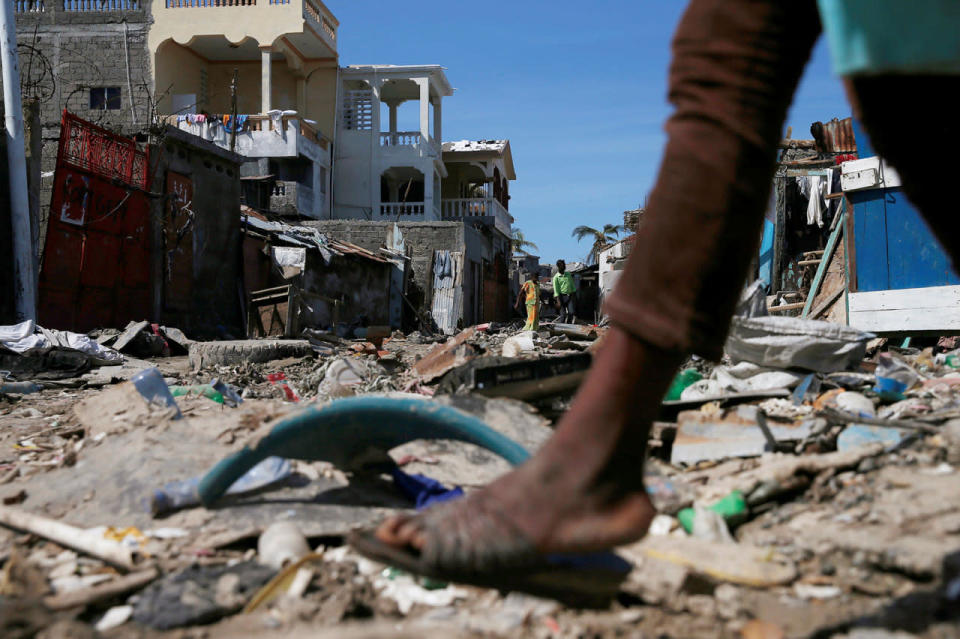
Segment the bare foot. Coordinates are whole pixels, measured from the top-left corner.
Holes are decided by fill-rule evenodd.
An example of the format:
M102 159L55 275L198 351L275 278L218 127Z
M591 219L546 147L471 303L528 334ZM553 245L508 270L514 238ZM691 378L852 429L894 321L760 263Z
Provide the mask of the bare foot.
M558 425L556 433L531 460L487 487L460 501L433 508L415 515L389 518L375 533L381 541L398 548L407 547L418 550L427 562L446 568L489 568L493 565L511 566L533 555L576 553L604 550L640 539L656 513L643 485L643 465L649 428L657 413L662 398L681 359L679 354L663 352L612 328L571 408Z

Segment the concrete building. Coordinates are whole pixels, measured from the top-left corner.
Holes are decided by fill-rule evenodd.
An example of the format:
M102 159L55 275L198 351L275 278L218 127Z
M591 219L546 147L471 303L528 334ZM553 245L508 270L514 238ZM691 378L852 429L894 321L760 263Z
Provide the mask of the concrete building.
M439 221L441 217L441 181L447 174L441 154L442 124L442 99L454 94L441 67L436 65L414 66L372 65L347 67L341 70L339 111L337 125L334 177L334 218L376 221ZM416 130L398 131L399 111L408 102L416 102Z
M153 88L146 37L150 27L150 8L141 0L108 0L100 2L85 0L16 0L18 53L20 58L22 95L25 104L32 100L38 104L41 127L40 144L42 178L38 193L39 211L40 247L44 240L60 131L61 115L64 108L89 121L126 136L146 132L151 122Z
M153 0L152 11L154 22L149 31L148 44L156 94L157 111L178 127L229 150L234 136L235 151L248 159L240 172L248 183L247 195L266 189L264 207L286 207L300 215L315 219L329 218L331 152L336 106L338 21L320 0L275 0L258 4L253 0L226 3L215 0Z

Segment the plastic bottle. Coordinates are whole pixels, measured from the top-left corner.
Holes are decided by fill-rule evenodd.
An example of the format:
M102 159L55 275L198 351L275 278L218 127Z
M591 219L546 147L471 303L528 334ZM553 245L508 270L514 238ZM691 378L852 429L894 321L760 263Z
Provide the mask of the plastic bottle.
M742 522L748 514L748 510L745 498L741 491L735 490L706 509L717 513L722 516L728 526L733 527ZM677 519L688 533L692 533L695 516L695 508L685 508L677 513Z
M180 419L182 415L176 402L165 382L161 373L157 368L150 368L140 372L134 376L131 380L133 384L139 392L149 404L172 408L176 411L175 419Z
M224 404L225 400L223 394L215 389L209 384L200 384L188 386L170 386L169 389L173 397L188 396L203 396L217 403Z
M878 365L875 373L877 382L874 389L884 400L897 401L904 399L903 393L916 383L921 378L912 368L902 361L894 357L889 353L881 353L878 357Z
M0 393L17 394L29 394L37 392L43 389L44 387L33 382L25 381L20 382L8 382L0 383Z
M702 375L695 368L687 368L677 374L670 386L665 397L665 401L675 401L680 399L683 392L686 388L703 379Z

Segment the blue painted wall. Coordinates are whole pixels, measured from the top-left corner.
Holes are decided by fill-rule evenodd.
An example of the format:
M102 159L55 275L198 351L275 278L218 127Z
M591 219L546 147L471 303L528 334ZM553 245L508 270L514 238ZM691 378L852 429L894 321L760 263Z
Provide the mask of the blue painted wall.
M900 188L874 189L848 193L853 209L857 289L861 291L874 291L960 284L960 278L952 269L950 260L915 207L909 202ZM875 153L859 123L855 119L853 124L859 158L871 157Z

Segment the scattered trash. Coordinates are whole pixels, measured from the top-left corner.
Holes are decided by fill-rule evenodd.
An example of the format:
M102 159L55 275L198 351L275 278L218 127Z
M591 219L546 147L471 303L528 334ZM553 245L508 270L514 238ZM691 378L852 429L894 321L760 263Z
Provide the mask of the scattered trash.
M518 325L492 323L463 331L452 339L367 329L357 342L315 328L303 333L316 357L297 350L281 361L230 360L209 341L204 352L212 356L197 372L175 357L106 368L96 385L62 375L91 365L84 354L64 349L49 351L63 360L7 353L1 363L30 360L43 378L0 373L0 385L35 383L43 393L6 393L0 405L0 426L7 425L8 456L0 458L0 484L6 509L21 501L35 512L55 513L86 527L67 527L80 541L72 546L50 534L17 535L0 548L0 570L14 574L19 561L42 573L45 591L38 596L49 611L86 609L83 622L115 634L128 621L154 629L195 626L243 611L251 617L226 622L278 630L294 622L328 626L352 620L458 623L464 628L509 634L552 623L562 632L581 632L581 613L532 596L468 589L370 562L341 544L352 527L374 525L390 512L460 497L497 477L545 442L592 363L589 336L602 337L603 328L545 326L526 335L516 358L507 358ZM829 372L785 367L782 350L770 346L761 361L727 359L716 365L692 357L674 378L651 432L643 479L657 512L645 539L622 550L635 566L618 581L620 608L594 613L613 629L628 623L647 633L685 634L680 620L747 635L758 627L746 588L773 589L783 601L841 611L888 597L913 583L955 574L944 565L957 504L950 487L958 468L960 380L953 350L939 354L917 338L905 349L881 342L870 356ZM105 467L96 451L126 450L128 440L144 464L160 463L156 482L139 483L128 462L121 476L106 475L96 482L73 480ZM193 428L210 444L199 464L176 438ZM793 335L792 349L807 356L826 345ZM551 590L563 603L573 584L566 575ZM878 393L889 378L904 385L892 394ZM104 330L96 340L115 344L121 332ZM171 516L169 527L151 527L151 516ZM828 357L839 359L846 346L833 340ZM138 334L155 343L153 327L143 326ZM775 330L759 336L760 341L785 337ZM324 546L312 552L306 539L321 540ZM345 322L342 333L351 336L357 324ZM119 506L145 499L129 513ZM909 507L909 531L899 523ZM212 505L225 490L231 497Z
M302 532L295 522L289 521L272 523L260 536L258 540L258 561L278 571L289 564L299 560L310 553L310 549Z
M239 611L247 602L274 574L273 568L249 561L225 566L204 566L194 565L156 581L141 592L134 606L133 618L139 624L158 630L166 630L193 625L209 624L232 612Z
M120 626L124 624L132 618L134 609L132 605L125 605L121 606L115 606L109 609L97 622L94 627L97 632L104 632Z
M158 517L180 509L201 505L200 489L201 477L192 479L172 482L153 492L149 499L149 511L153 516ZM289 460L279 457L271 456L259 462L229 485L225 492L231 495L237 495L261 489L286 479L292 473L292 466Z
M876 371L876 385L874 389L882 398L891 401L898 401L904 399L903 393L917 382L921 378L911 367L889 353L881 353L878 357L878 363Z
M734 527L746 520L748 513L748 508L743 494L738 490L734 490L726 497L704 509L719 515L728 526ZM694 508L685 508L677 513L677 519L687 533L693 534L696 515Z
M287 400L293 402L300 402L300 398L296 395L287 382L285 374L281 372L278 373L272 373L267 376L268 381L276 385L282 389Z

